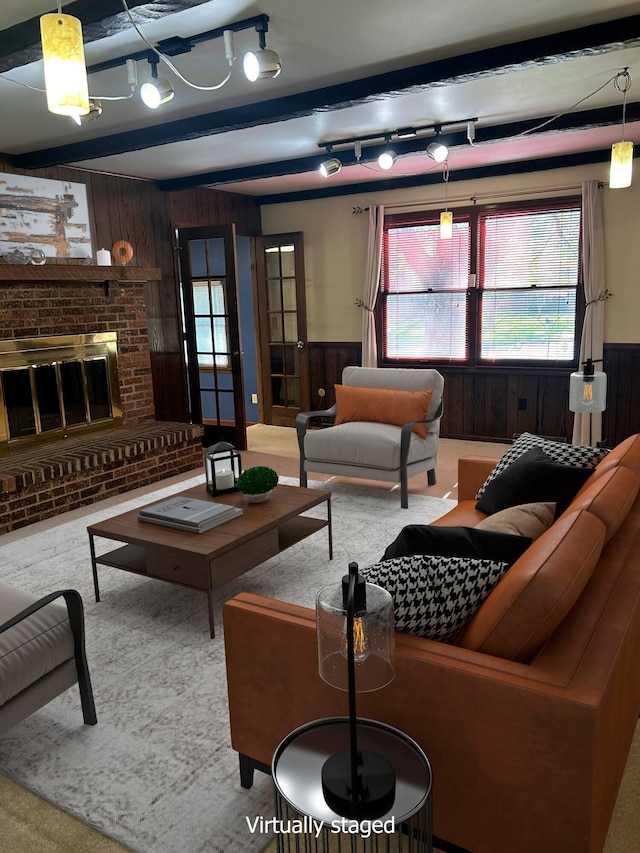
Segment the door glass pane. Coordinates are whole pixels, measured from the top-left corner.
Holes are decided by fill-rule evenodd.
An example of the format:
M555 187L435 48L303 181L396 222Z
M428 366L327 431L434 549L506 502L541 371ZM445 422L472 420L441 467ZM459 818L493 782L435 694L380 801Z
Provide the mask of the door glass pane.
M282 347L271 347L271 356L270 373L282 375L284 371L283 354Z
M295 346L285 346L285 373L288 375L299 375L299 351L297 345Z
M278 247L265 248L266 273L268 278L280 278L280 259Z
M272 401L274 405L285 406L284 391L284 379L281 377L277 377L273 376L271 379L272 391Z
M210 312L208 283L205 281L193 281L193 290L194 310L196 314L207 314Z
M271 280L267 282L268 309L271 311L279 311L282 307L280 280Z
M293 313L284 314L284 321L285 341L290 342L297 341L298 337L297 330L297 314Z
M294 279L287 279L282 281L283 303L284 310L295 311L297 307L296 300L296 283Z
M295 257L294 246L290 244L280 246L281 254L281 261L282 277L295 277Z
M224 238L212 238L207 240L208 256L208 270L207 274L211 277L222 277L226 276L226 266Z
M298 378L286 378L287 398L287 404L290 406L299 407L300 403L300 383Z
M193 277L207 277L206 249L204 240L193 240L189 242L190 250L191 272Z
M269 338L270 342L279 342L283 340L282 315L278 313L269 313Z

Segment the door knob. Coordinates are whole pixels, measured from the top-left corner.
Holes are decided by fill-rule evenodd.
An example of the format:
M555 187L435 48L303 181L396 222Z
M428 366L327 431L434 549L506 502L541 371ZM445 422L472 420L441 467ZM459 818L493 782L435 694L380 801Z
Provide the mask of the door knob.
M297 342L297 347L298 349L302 349L305 347L305 343L303 341L299 340Z

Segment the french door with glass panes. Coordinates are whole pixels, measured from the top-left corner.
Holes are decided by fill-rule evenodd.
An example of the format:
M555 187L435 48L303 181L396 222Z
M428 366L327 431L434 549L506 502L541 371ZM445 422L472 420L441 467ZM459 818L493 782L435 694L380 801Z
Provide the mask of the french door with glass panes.
M305 281L302 232L263 236L257 240L258 284L258 305L263 398L262 416L265 423L284 426L295 426L296 414L309 409L309 360L307 347Z
M234 226L207 226L178 229L181 288L190 409L193 422L204 424L204 443L207 447L223 439L238 449L246 449L246 425L238 303L238 288L236 270L235 231Z

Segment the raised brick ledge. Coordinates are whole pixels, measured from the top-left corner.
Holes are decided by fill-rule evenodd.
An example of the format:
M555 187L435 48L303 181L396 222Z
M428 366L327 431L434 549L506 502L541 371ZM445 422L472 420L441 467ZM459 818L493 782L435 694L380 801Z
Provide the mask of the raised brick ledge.
M169 422L147 421L133 426L49 445L0 459L0 493L6 498L31 486L61 480L67 475L99 468L106 469L111 465L135 460L166 448L172 448L182 445L191 447L189 458L192 468L199 458L202 429L199 425Z

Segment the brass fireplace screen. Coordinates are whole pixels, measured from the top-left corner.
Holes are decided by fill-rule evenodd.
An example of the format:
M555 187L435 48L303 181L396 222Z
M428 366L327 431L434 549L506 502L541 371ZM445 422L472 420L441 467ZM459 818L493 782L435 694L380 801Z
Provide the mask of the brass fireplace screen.
M117 366L117 337L115 333L93 333L91 334L45 337L0 341L0 453L82 434L109 426L122 425Z

